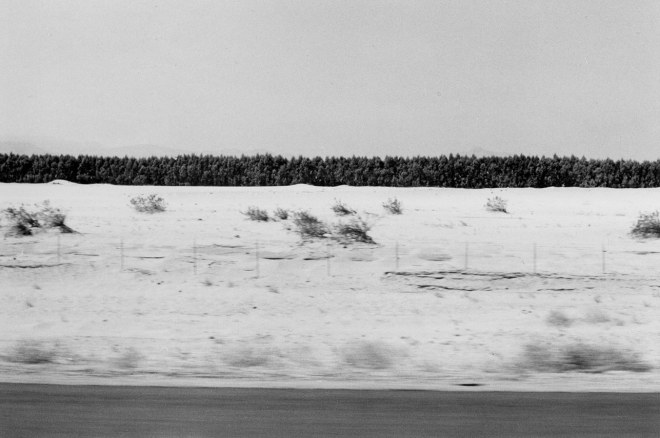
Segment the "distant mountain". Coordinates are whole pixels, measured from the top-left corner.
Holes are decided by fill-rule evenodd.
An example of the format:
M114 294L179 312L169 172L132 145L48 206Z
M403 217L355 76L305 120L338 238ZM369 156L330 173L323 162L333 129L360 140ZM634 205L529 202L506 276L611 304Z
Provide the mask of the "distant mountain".
M0 153L8 154L11 153L27 155L39 154L43 154L47 153L45 150L31 143L26 142L12 141L0 141Z

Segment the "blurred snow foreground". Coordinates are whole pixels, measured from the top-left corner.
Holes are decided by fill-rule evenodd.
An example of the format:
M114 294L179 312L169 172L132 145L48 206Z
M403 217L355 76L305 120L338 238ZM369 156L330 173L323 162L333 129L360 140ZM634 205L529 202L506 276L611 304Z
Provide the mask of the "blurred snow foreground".
M27 236L8 233L0 243L0 381L125 383L140 384L450 388L480 385L487 389L659 391L660 387L660 240L630 233L639 215L659 208L649 202L660 197L657 189L616 190L559 188L478 190L351 187L322 188L306 186L248 188L84 186L64 183L35 185L0 184L0 211L46 202L78 233L63 234L56 228L43 227ZM136 208L134 199L155 199L167 207L148 215ZM489 199L506 200L506 212L483 208ZM324 233L301 233L297 221L321 229ZM339 234L355 223L368 239L355 231ZM2 235L13 225L3 214ZM259 211L258 221L245 213ZM396 199L398 211L387 210Z

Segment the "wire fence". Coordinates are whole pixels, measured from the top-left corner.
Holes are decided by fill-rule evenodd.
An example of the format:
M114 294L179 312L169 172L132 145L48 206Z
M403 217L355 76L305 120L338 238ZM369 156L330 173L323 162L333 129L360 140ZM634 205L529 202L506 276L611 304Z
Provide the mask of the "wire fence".
M515 272L535 274L549 273L581 275L606 275L615 274L656 276L660 265L660 241L635 241L612 244L598 243L578 245L530 241L510 242L429 240L421 241L395 241L376 245L358 244L343 244L329 239L303 244L286 244L279 241L211 241L194 238L184 245L180 239L167 242L167 236L140 240L132 236L124 238L107 237L90 241L83 236L60 234L0 241L0 268L11 269L49 268L60 266L88 266L119 272L138 270L157 272L161 270L174 271L195 276L215 272L237 270L254 277L277 276L289 269L293 270L312 263L316 275L325 273L328 277L353 273L357 270L375 272L410 270L462 270L492 272Z

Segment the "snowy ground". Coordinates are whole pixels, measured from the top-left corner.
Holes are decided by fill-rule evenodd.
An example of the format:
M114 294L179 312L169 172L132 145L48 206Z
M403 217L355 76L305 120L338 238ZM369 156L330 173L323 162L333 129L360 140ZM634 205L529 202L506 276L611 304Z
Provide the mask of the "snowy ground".
M0 381L247 386L462 388L466 384L480 384L482 389L660 391L660 240L634 240L628 233L640 213L660 209L660 189L580 189L570 188L485 190L322 187L307 186L248 188L86 186L59 182L39 185L0 184L0 209L49 201L67 213L67 223L80 234L61 234L51 231L0 240ZM241 214L249 208L305 210L332 224L349 219L336 217L330 208L337 198L353 208L369 223L375 244L342 244L330 239L302 243L291 221L253 222ZM168 202L167 212L155 214L136 213L128 202L133 196L157 192ZM495 195L507 199L509 214L488 212L483 205ZM396 196L405 209L402 215L387 214L380 204ZM3 235L9 223L3 219Z

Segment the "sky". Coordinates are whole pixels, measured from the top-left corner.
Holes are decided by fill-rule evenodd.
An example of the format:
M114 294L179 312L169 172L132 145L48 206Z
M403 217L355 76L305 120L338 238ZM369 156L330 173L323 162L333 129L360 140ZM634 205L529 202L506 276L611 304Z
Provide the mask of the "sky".
M263 152L286 155L328 155L405 156L469 153L479 148L501 154L556 155L642 159L660 159L660 3L656 0L487 0L374 1L366 0L211 0L144 1L130 0L0 0L0 140L87 144L94 148L154 145L200 153Z

